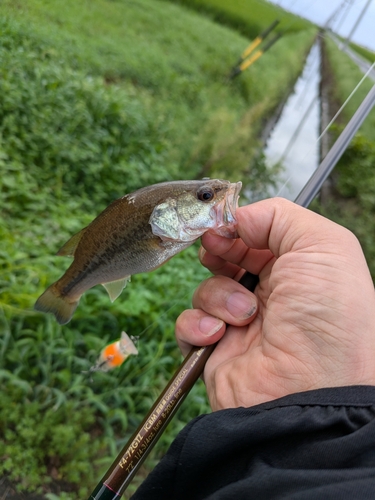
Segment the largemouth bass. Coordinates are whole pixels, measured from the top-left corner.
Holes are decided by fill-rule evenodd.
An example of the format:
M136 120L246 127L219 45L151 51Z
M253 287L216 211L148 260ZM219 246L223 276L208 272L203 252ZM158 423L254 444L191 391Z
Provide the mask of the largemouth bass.
M97 284L102 284L107 290L112 301L118 297L131 275L156 269L177 253L191 245L205 232L210 229L224 236L233 238L237 237L235 213L242 182L232 183L225 180L204 180L193 181L176 181L162 183L146 187L125 196L113 202L92 222L69 240L56 254L62 256L74 256L74 261L62 277L48 288L38 299L35 305L36 310L53 313L60 324L69 322L83 293Z

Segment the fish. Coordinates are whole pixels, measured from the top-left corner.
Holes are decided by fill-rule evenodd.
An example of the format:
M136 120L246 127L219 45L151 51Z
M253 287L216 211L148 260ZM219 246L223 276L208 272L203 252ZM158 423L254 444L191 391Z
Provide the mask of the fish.
M242 183L218 179L205 179L201 180L173 181L147 186L114 201L87 226L68 240L57 253L58 256L69 256L75 259L60 279L48 287L37 300L34 306L35 310L53 314L60 325L68 323L72 317L84 292L96 285L101 284L105 287L112 302L118 297L132 275L154 270L178 253L191 245L208 230L229 238L237 238L235 213Z
M137 355L138 351L132 339L123 331L119 340L117 340L103 348L95 365L90 368L89 372L98 371L107 372L122 365L127 358L131 355Z

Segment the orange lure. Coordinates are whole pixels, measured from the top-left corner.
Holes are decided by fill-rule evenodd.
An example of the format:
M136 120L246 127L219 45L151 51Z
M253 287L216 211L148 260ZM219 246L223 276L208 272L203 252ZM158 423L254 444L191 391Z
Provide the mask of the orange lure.
M102 371L106 372L122 365L123 362L131 355L137 355L138 351L130 337L123 331L120 339L104 347L100 354L99 358L94 366L89 371Z

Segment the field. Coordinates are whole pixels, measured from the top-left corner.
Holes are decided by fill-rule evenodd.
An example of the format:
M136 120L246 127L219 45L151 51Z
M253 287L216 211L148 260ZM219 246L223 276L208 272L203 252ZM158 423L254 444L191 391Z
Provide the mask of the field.
M144 185L167 180L217 175L233 180L250 178L253 189L265 194L276 173L254 160L259 147L258 137L264 121L287 94L300 71L315 34L314 28L296 30L286 35L246 73L230 83L227 75L250 40L236 31L178 5L158 0L118 1L103 0L79 1L31 0L26 3L4 0L0 6L0 233L2 243L0 253L0 364L2 395L0 399L0 471L19 491L43 493L48 500L80 499L88 494L119 448L141 420L181 360L174 338L174 323L178 313L189 306L193 288L209 274L197 263L197 244L154 273L136 275L118 300L112 305L102 287L95 287L85 294L70 324L60 327L51 316L33 312L33 304L40 293L66 270L70 260L54 255L70 236L86 225L111 201ZM139 356L130 359L115 372L86 375L104 345L118 338L122 329L138 337ZM197 385L146 463L143 475L152 467L184 424L196 415L209 411L202 384Z
M260 0L245 1L241 0L169 0L174 3L178 3L205 14L217 21L233 28L242 33L247 37L254 38L271 24L277 18L280 22L277 31L290 33L297 32L311 28L311 24L306 20L285 11L276 5Z
M358 54L372 63L375 61L375 53L366 48L353 43L350 43L350 47L357 52L358 52Z

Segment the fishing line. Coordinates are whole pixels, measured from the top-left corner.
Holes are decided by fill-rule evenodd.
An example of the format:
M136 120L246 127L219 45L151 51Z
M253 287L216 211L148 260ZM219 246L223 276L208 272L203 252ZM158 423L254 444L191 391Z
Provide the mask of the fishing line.
M305 100L307 91L311 91L310 88L311 87L316 84L313 77L315 76L316 72L316 63L319 57L319 54L317 54L310 63L310 67L308 73L309 74L305 76L306 82L300 97L296 102L293 108L297 110L302 107L301 106L304 101ZM303 72L301 76L302 78L303 76Z
M358 90L360 86L375 66L375 62L374 62L355 87L337 112L315 142L314 147L319 143L326 134L328 130L337 119L338 117ZM185 300L195 289L197 285L194 285L179 299L172 303L173 304L159 316L158 320L155 320L137 334L138 339L147 331L157 325L160 321L160 320L165 318L171 310L175 308L178 304ZM276 196L279 196L280 194L295 174L294 171L286 180L279 190ZM298 133L302 127L308 115L312 108L312 105L316 99L315 97L307 110L309 111L305 113L303 121L300 125L297 132ZM277 163L283 161L292 147L291 140L286 149ZM314 148L312 146L306 154L304 158L307 158ZM298 21L294 20L285 30ZM316 2L316 0L310 3L309 8ZM141 340L138 340L137 344L138 346ZM210 273L207 273L207 277L209 277ZM293 134L294 137L297 134Z
M331 126L336 121L338 117L358 90L360 86L375 66L375 61L354 88L348 97L333 117L329 123L319 136L315 142L314 147L318 144L326 134ZM157 320L155 320L137 334L138 339L144 335L146 331L156 326L163 319L180 303L186 299L196 289L196 284L188 289L185 294L181 298L177 300L161 314ZM279 190L276 196L279 196L280 194L295 174L293 172L288 178ZM279 162L285 159L291 148L290 142L287 149L283 154ZM312 146L309 151L305 154L306 159L313 149ZM315 97L309 107L309 112L312 108L312 104L316 99ZM304 120L305 121L309 113L305 113ZM206 277L210 277L210 273L207 273ZM299 128L300 130L304 124L302 123ZM107 393L112 392L112 390L106 391ZM138 340L137 345L141 342Z
M335 32L338 33L350 10L354 3L354 0L346 0L346 4L343 8L343 10L346 9L338 23L336 29L335 27Z
M172 303L172 305L161 314L159 316L158 320L155 320L151 323L139 333L137 335L138 339L140 337L148 330L152 327L158 324L159 320L164 319L167 314L181 302L187 298L193 288L187 292L184 296Z
M279 163L283 162L289 153L293 146L295 141L300 133L306 121L312 110L314 105L318 98L318 96L314 96L313 98L301 119L297 128L293 134L286 147L278 162Z
M317 41L315 41L306 59L306 63L305 67L302 71L300 78L302 78L305 80L305 84L301 92L301 96L297 99L295 104L294 109L299 109L306 97L306 94L309 89L310 92L310 86L319 85L319 79L316 77L318 69L319 69L321 56Z
M160 320L164 319L170 312L173 309L179 304L183 303L192 293L196 288L197 284L190 287L181 297L173 302L172 305L160 314L159 313L158 319L153 321L140 332L135 335L129 335L138 348L142 343L142 339L141 338L144 334L147 331L151 328L157 326L160 322ZM91 376L94 372L100 371L100 367L95 369L95 365L86 370L80 372L86 376L89 375ZM116 390L116 388L100 393L107 395ZM212 275L208 272L203 275L203 280L208 278ZM118 381L120 383L125 379L123 378ZM90 381L94 381L93 380L90 376ZM126 375L124 373L124 378Z
M139 333L136 335L130 335L131 339L138 348L139 345L140 336L144 334L147 330L156 325L157 325L159 320L164 318L178 303L186 299L186 298L191 291L192 290L188 290L184 296L177 300L165 311L160 315L158 320L155 320L151 323ZM101 364L94 364L93 366L91 361L90 363L92 366L87 370L82 370L81 373L86 376L90 376L94 373L100 371L101 366L106 365L104 360ZM116 389L110 389L100 394L109 394ZM89 377L90 382L93 382L93 377ZM96 360L98 357L98 352L96 355ZM124 380L120 379L119 381L120 383Z
M307 152L304 157L305 160L311 153L316 146L322 139L325 136L329 129L358 90L361 85L366 78L375 66L375 62L374 62L355 87L342 105L333 117L329 123L317 139L314 144ZM276 195L276 196L280 196L280 194L294 176L296 172L293 172L287 179L281 187ZM283 154L277 163L278 163L285 159L286 154ZM288 152L290 151L291 147L290 147Z
M375 66L375 61L370 67L356 86L343 104L337 112L324 130L318 138L316 142L320 142L319 141L326 133L331 126L335 121L347 104L356 92L365 79L370 73Z
M187 297L191 295L191 293L195 290L196 286L197 285L193 285L193 286L189 288L185 294L179 299L173 302L171 306L167 309L160 315L159 314L158 320L155 320L145 328L139 333L137 333L136 337L140 337L148 330L152 327L158 324L160 320L164 318L168 313L180 303L183 301L185 301ZM208 271L203 278L203 280L204 280L210 277L211 275Z
M160 314L159 318L151 323L140 332L139 332L137 336L143 336L145 332L152 328L159 323L161 319L165 318L176 306L187 298L192 292L196 288L196 284L188 289L184 295L179 299L173 302L171 306L166 309L162 314ZM324 130L318 138L315 143L315 145L318 144L327 132L329 128L335 121L345 107L353 96L356 93L368 74L375 65L375 62L364 76L363 76L339 110L334 116L327 127ZM101 394L110 395L115 392L116 392L117 388L113 388L106 391ZM294 174L292 174L287 180L284 184L279 191L278 195L284 188ZM124 374L124 377L117 381L120 385L126 378L127 374ZM210 276L210 273L207 272L206 277ZM306 158L311 150L305 156ZM148 371L150 367L145 370Z

